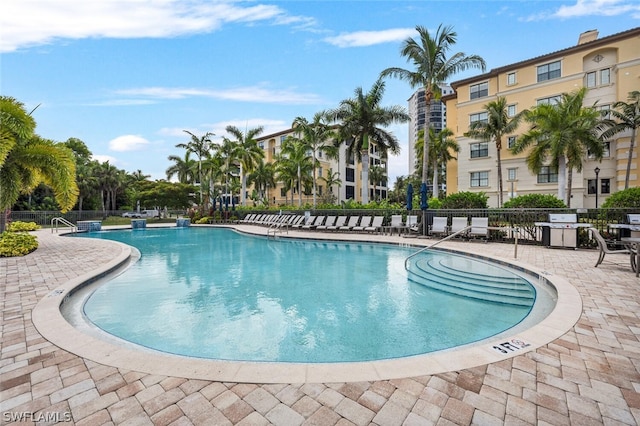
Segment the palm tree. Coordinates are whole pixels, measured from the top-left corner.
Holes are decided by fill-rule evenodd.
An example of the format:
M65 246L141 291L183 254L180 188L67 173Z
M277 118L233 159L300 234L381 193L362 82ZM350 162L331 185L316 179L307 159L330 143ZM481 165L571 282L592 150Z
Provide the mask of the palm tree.
M453 130L446 128L442 129L440 132L436 133L434 129L430 127L429 131L430 149L430 157L433 170L433 198L439 198L439 178L441 175L441 167L444 167L448 162L456 159L456 157L452 155L452 152L457 153L461 150L454 136Z
M309 147L308 148L311 152L313 164L312 176L313 186L313 206L315 209L317 202L316 196L317 192L317 180L318 154L323 152L330 158L337 158L338 154L337 149L332 145L326 143L335 136L334 131L331 126L327 123L327 115L323 112L319 112L315 114L311 123L305 117L295 117L292 127L292 130L301 136L297 138Z
M26 112L24 105L13 98L0 95L0 211L5 212L0 219L0 231L4 231L6 217L9 210L15 203L21 193L28 193L40 183L44 183L52 188L56 201L62 212L66 212L76 204L79 191L76 182L76 166L73 151L63 144L44 139L35 134L36 123L31 114Z
M563 93L560 101L556 104L541 104L526 113L525 118L531 125L530 130L519 138L511 151L517 155L532 145L532 148L527 157L527 165L532 172L538 174L546 162L550 160L550 168L558 173L558 198L564 201L570 208L570 200L573 168L581 172L583 159L587 151L594 155L596 159L601 159L603 154L603 144L597 135L600 113L593 107L584 107L583 102L588 89L584 87L571 93ZM569 173L569 178L567 182L567 166ZM568 194L564 189L568 186Z
M195 173L198 167L196 161L190 158L191 152L192 151L186 150L184 158L174 155L168 156L168 160L175 163L168 168L165 171L168 180L171 180L176 175L180 183L191 184L195 182Z
M383 157L390 151L395 154L399 152L400 148L397 138L391 133L382 128L394 123L408 122L410 118L403 107L399 106L384 107L380 105L385 89L385 82L379 78L365 95L361 87L356 88L354 98L346 99L340 102L338 108L327 112L327 117L334 122L339 122L338 129L339 138L338 143L343 142L348 143L347 156L355 154L362 164L362 203L366 205L369 201L369 159L370 143L375 144Z
M333 187L336 186L341 187L342 181L340 178L340 171L333 172L333 168L329 168L326 175L320 178L324 181L329 193L333 194Z
M224 161L221 172L224 177L224 185L225 197L229 196L230 184L233 176L237 169L239 161L241 147L236 142L231 140L226 137L223 137L223 143L215 148L218 155L220 155L223 161ZM233 196L232 192L230 196Z
M294 168L296 172L294 186L291 187L297 187L298 197L298 206L302 206L302 187L307 182L313 168L313 161L307 154L308 145L295 138L290 137L286 138L281 147L281 155L277 162L283 162L286 170L290 170Z
M486 142L493 140L496 146L497 154L498 197L498 207L502 207L503 203L503 185L501 155L503 147L503 140L504 136L516 131L526 110L521 112L509 118L507 101L505 97L498 97L498 99L490 102L483 107L487 113L487 121L476 121L471 124L470 130L464 135L468 137L479 138Z
M78 210L82 212L84 200L92 195L94 195L98 187L98 180L95 173L95 170L98 163L97 161L77 164L77 172L76 181L79 189L78 202Z
M469 55L459 52L447 59L447 54L451 47L457 40L457 34L450 25L444 27L440 24L433 39L426 28L421 26L415 26L419 36L418 40L411 38L406 39L401 46L401 55L413 63L414 71L396 67L387 68L381 72L382 77L392 76L408 82L412 88L422 87L425 92L425 127L430 127L431 101L440 99L441 95L440 86L455 74L471 68L479 68L484 72L486 67L484 59L477 55ZM422 170L422 182L426 184L428 176L429 151L427 146L423 153Z
M260 161L248 176L248 182L253 184L258 194L260 201L268 206L269 204L268 188L276 186L276 170L273 163L267 163Z
M386 178L386 170L382 167L378 165L371 166L369 173L369 180L373 187L374 201L376 198L377 188L378 184L382 184L382 183Z
M244 133L235 126L231 125L226 127L226 131L236 138L234 142L238 145L237 158L240 168L240 177L242 184L240 201L242 206L246 205L246 200L247 174L252 172L257 164L264 158L264 150L259 147L255 138L262 133L264 129L262 126L248 130Z
M200 186L200 208L203 208L202 201L203 203L202 178L202 166L201 168L202 159L208 155L212 146L211 136L215 135L210 132L205 133L203 136L199 137L187 130L182 130L191 137L190 141L186 143L180 143L175 146L179 148L184 148L196 155L198 160L198 183Z
M638 133L638 129L640 126L640 91L636 91L628 92L628 102L619 101L613 104L613 109L605 111L615 118L603 121L603 127L604 131L601 136L604 140L611 138L617 134L631 129L630 143L626 170L625 179L625 189L628 189L629 185L631 169L634 147Z

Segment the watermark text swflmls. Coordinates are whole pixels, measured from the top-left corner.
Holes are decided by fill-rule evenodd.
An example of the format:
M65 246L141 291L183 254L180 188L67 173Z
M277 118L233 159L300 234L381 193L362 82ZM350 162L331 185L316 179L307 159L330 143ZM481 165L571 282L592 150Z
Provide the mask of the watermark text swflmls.
M3 422L51 422L55 423L64 422L70 422L73 420L70 412L2 412L2 418Z

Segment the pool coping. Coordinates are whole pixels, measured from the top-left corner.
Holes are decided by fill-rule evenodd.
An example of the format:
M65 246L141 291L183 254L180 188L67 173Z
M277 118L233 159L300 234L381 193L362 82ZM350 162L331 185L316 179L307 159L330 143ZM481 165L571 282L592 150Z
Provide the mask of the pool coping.
M129 259L132 253L131 247L121 243L108 241L120 248L120 252L109 262L56 288L39 301L32 313L32 321L40 334L55 345L78 356L109 366L159 375L240 383L307 383L350 382L384 380L435 374L466 369L496 362L532 351L559 338L573 327L582 314L582 300L576 288L564 278L516 260L497 257L493 260L536 274L554 287L557 294L557 304L548 316L530 328L506 337L485 339L480 343L416 356L375 361L336 363L290 363L229 361L194 358L132 348L96 338L77 329L64 318L61 311L62 304L78 289L118 268ZM290 234L284 238L292 238L365 242L362 235L342 234L329 238L332 234L316 232ZM265 228L257 227L224 225L240 232L265 236ZM468 250L448 250L478 257L478 253ZM376 242L394 243L377 237Z

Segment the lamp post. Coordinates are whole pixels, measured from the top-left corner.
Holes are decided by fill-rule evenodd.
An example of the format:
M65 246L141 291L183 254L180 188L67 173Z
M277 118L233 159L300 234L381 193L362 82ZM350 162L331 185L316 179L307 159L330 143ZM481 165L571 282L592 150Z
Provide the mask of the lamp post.
M598 206L598 185L599 187L598 176L600 171L599 167L596 167L594 170L596 178L595 187L595 207L597 210Z

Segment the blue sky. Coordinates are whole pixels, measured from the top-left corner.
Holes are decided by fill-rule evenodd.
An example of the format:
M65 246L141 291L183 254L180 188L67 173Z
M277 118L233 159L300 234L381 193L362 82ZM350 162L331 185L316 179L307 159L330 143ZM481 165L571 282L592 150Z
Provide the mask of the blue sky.
M221 139L230 123L241 129L265 126L264 135L287 129L297 115L311 119L316 112L337 106L341 100L350 97L358 86L368 91L382 69L393 66L410 67L399 54L401 41L416 34L415 25L421 25L434 32L440 24L453 26L459 38L450 53L480 54L491 69L576 45L580 32L597 29L602 37L640 26L640 2L633 0L461 1L257 1L166 0L7 0L0 3L0 94L21 100L29 110L40 105L34 113L40 136L63 142L72 136L84 141L96 158L131 172L139 169L154 179L165 178L169 155L184 156L184 151L174 146L189 139L184 129L199 135L209 131ZM407 124L389 128L399 139L403 152L389 159L389 178L407 174ZM413 90L405 81L387 80L383 105L406 105ZM455 76L454 81L480 73L476 70Z

